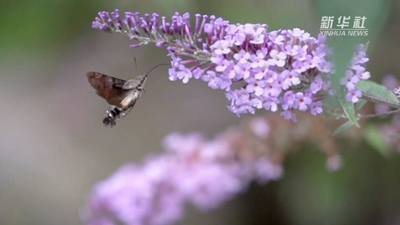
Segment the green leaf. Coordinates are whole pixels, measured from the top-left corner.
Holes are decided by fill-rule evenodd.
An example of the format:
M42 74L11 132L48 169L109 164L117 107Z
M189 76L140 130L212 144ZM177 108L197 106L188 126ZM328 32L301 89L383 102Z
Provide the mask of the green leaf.
M361 99L360 99L357 104L357 112L361 110L365 105L367 102L367 100Z
M364 50L366 53L369 47L370 41L369 41L365 43L364 46Z
M355 114L354 104L350 102L349 102L345 99L343 95L342 94L339 98L339 101L342 107L345 114L350 121L359 128L360 127L357 121Z
M372 81L360 81L356 86L358 89L365 93L373 95L393 102L399 103L398 99L397 98L393 92L389 90L384 86Z
M350 121L347 121L346 123L342 125L338 128L336 129L332 135L333 136L334 136L348 129L354 125L354 123Z
M364 136L367 143L385 157L388 157L390 153L390 149L386 142L385 142L384 138L377 127L375 126L369 126L365 129L364 134Z

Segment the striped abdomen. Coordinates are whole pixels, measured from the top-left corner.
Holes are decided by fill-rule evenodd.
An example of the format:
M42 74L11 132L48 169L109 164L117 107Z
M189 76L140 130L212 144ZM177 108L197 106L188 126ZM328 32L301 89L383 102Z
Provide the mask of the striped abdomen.
M107 111L107 115L103 120L103 124L106 126L110 125L112 128L115 124L116 126L116 120L121 117L120 116L122 111L119 108L115 107L110 107Z

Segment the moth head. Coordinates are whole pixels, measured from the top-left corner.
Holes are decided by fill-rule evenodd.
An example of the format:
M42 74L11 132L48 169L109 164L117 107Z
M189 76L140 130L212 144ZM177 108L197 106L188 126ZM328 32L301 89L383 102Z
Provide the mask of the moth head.
M126 82L123 87L123 89L134 89L144 85L145 82L147 78L147 74L143 74L145 75L139 75L134 78L127 81Z
M123 87L125 89L132 89L143 88L144 85L148 75L149 75L149 73L155 69L160 66L166 65L170 65L169 64L163 63L161 64L159 64L154 67L145 74L136 76L134 79L131 79L126 82Z

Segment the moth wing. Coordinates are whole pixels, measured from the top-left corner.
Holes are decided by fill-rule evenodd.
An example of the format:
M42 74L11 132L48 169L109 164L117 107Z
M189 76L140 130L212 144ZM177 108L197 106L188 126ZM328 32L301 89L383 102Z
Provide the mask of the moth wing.
M92 87L96 89L96 90L100 88L108 88L117 87L122 88L126 81L121 79L110 76L97 72L88 72L87 75L88 80Z
M117 107L121 107L120 103L123 99L125 96L125 94L128 90L123 89L123 87L126 82L126 81L121 79L110 76L97 72L88 72L87 75L88 80L91 85L96 91L97 95L98 95L106 100L109 104L117 106Z

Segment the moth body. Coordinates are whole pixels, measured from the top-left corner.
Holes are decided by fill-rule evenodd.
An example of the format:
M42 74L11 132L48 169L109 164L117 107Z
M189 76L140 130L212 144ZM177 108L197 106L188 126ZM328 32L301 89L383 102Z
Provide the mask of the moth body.
M107 116L103 120L103 124L106 126L110 125L111 127L116 125L116 120L120 119L127 115L134 106L144 91L144 85L147 79L149 73L156 68L161 65L169 65L167 64L159 64L145 74L138 75L134 78L127 81L97 72L88 72L87 77L89 82L99 96L105 99L110 105L107 111Z

